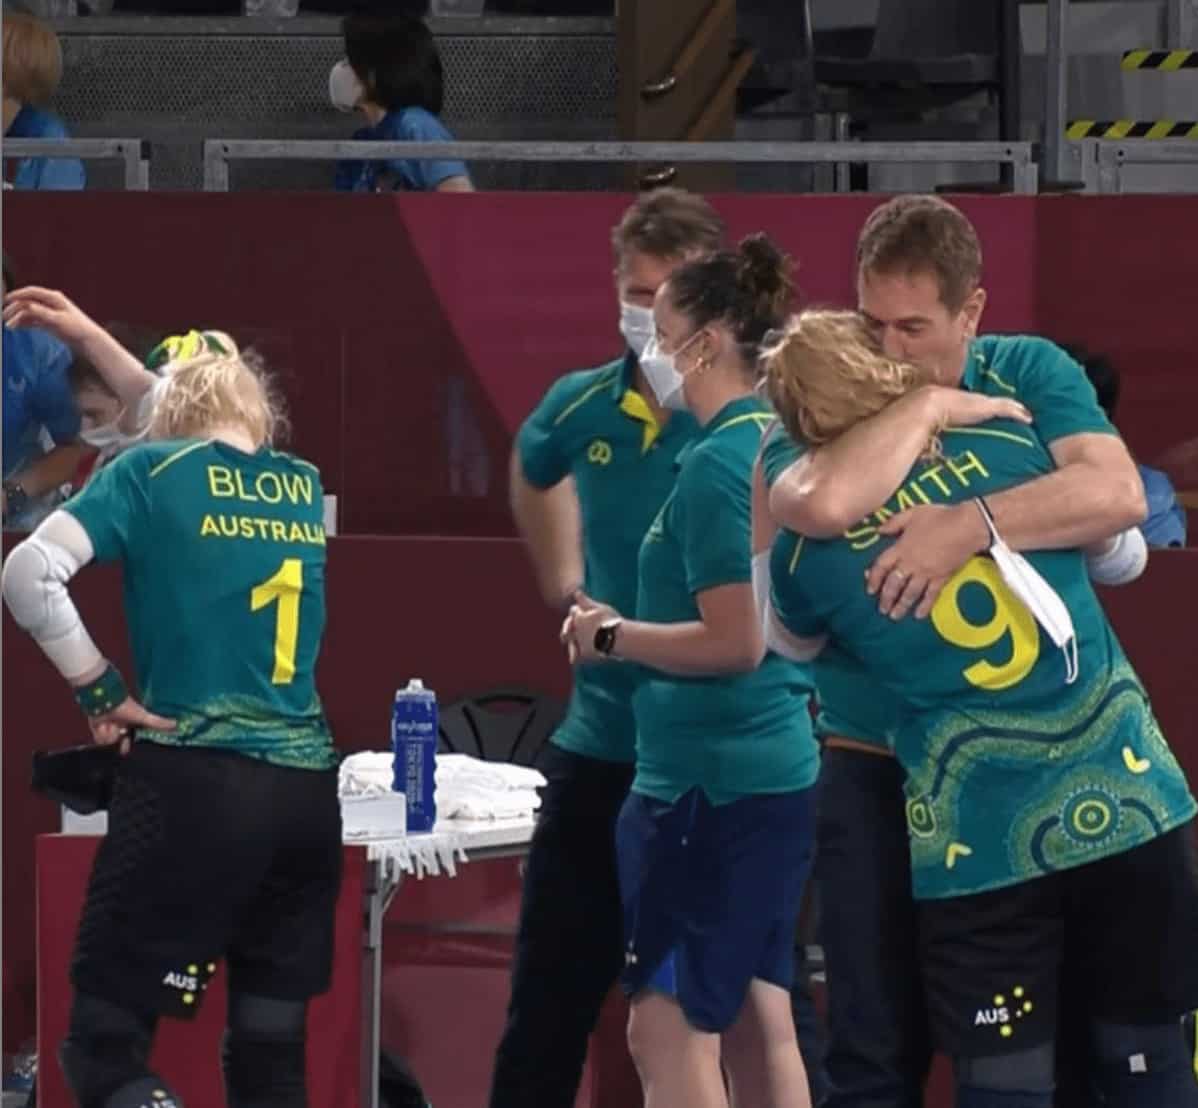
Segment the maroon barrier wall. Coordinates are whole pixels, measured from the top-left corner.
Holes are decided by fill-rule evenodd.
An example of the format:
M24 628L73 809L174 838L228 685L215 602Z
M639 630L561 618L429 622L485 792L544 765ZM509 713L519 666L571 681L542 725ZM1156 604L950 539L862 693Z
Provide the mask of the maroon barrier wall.
M570 676L556 643L556 618L541 606L520 544L510 540L405 539L346 538L331 541L327 582L329 622L319 681L338 742L343 749L386 748L390 697L405 677L420 675L445 698L505 684L521 684L564 696ZM57 810L28 790L29 761L32 750L85 741L86 729L56 673L5 612L3 627L3 943L5 1048L12 1050L33 1030L34 967L33 837L57 827ZM1198 737L1193 674L1194 632L1198 625L1198 551L1154 552L1146 576L1134 585L1103 595L1124 645L1148 685L1160 720L1193 779L1198 782ZM81 575L72 590L98 643L129 671L117 573L94 567Z
M619 350L609 242L610 227L630 198L618 195L556 194L405 195L398 197L320 195L22 194L6 197L5 244L21 280L61 285L99 318L162 326L220 326L259 346L281 377L293 410L294 447L322 467L326 487L342 497L343 532L400 534L511 534L504 477L511 434L549 382L562 371L612 358ZM1120 420L1134 449L1148 460L1192 434L1198 391L1181 291L1198 285L1198 253L1177 246L1198 239L1198 206L1185 197L964 197L959 201L977 225L986 250L987 329L1028 330L1087 343L1114 354L1128 375ZM858 229L877 198L755 196L714 197L734 237L765 228L799 260L798 281L806 302L851 303L853 246ZM476 414L490 472L481 478L455 451L447 410L450 390L462 389Z

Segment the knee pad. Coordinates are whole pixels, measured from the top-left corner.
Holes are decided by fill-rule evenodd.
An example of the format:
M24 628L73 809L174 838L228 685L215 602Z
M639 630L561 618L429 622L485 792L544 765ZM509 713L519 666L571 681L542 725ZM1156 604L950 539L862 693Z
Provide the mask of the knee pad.
M1011 1054L998 1054L985 1058L956 1058L952 1061L959 1088L989 1092L1008 1097L1022 1095L1029 1105L1040 1103L1040 1098L1047 1097L1043 1103L1051 1103L1055 1080L1055 1052L1050 1041L1044 1045Z
M1181 1025L1174 1023L1145 1026L1137 1026L1098 1022L1094 1024L1095 1053L1105 1089L1142 1085L1169 1089L1194 1086L1198 1075L1192 1037L1188 1043L1184 1020Z
M281 1000L241 993L230 995L228 1024L222 1054L229 1108L304 1108L306 1104L305 1088L306 1002Z
M66 1079L82 1108L109 1108L110 1103L124 1108L126 1101L111 1101L113 1095L143 1079L154 1081L153 1088L167 1088L146 1068L156 1022L154 1017L142 1014L109 1001L86 993L76 993L72 1004L68 1033L60 1048L59 1057ZM140 1102L133 1100L128 1103L136 1108Z
M103 1102L103 1108L184 1108L183 1102L158 1076L150 1075L135 1080L110 1094Z

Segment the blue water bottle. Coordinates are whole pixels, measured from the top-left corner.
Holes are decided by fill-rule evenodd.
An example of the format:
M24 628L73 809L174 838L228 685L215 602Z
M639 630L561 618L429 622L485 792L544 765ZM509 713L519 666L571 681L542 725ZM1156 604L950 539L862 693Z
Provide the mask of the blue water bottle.
M393 771L393 791L405 793L407 832L426 832L432 829L436 820L435 801L435 755L438 738L438 715L436 695L432 690L426 689L420 679L411 679L405 689L396 690L392 721Z

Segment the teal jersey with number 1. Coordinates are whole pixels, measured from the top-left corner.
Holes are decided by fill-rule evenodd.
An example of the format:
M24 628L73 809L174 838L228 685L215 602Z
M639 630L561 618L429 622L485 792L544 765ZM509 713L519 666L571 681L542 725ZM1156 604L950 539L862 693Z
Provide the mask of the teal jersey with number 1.
M864 588L864 572L890 542L877 528L888 517L915 504L955 503L1025 482L1053 469L1052 457L1035 432L1021 425L996 421L976 428L948 429L942 434L944 457L918 463L886 505L835 540L815 541L784 532L775 542L771 557L772 599L780 619L792 633L807 637L826 633L906 708L894 734L895 752L905 770L914 890L919 899L965 895L1013 884L1131 849L1194 817L1195 802L1152 713L1143 686L1129 665L1091 586L1083 554L1075 550L1032 552L1026 556L1069 608L1077 637L1079 677L1066 684L1066 658L1004 582L993 559L974 556L946 585L927 619L891 620Z
M99 471L83 491L64 506L90 536L97 561L123 564L126 613L141 699L151 711L178 721L175 732L140 732L138 738L163 744L229 750L291 768L326 769L336 765L337 757L315 685L315 668L325 621L325 543L321 480L315 467L295 457L265 448L250 455L223 443L201 440L152 443L132 448Z

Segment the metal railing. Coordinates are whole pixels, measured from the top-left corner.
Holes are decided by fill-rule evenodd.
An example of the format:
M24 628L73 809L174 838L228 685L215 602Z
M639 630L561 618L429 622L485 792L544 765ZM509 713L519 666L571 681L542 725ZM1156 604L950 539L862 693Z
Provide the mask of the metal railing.
M205 191L228 191L230 162L242 160L329 160L350 159L380 161L395 159L521 162L726 163L765 163L801 165L972 163L1012 165L1014 192L1034 195L1038 187L1038 170L1031 143L997 142L576 142L470 141L429 143L417 142L328 141L215 139L205 141L203 155Z
M74 158L85 161L119 161L123 163L125 189L133 191L147 191L149 186L148 144L139 139L121 138L80 138L58 139L6 138L0 146L0 152L5 160L29 158Z
M511 162L722 163L835 166L839 192L843 190L849 165L974 163L1012 166L1013 192L1030 196L1038 191L1042 163L1046 178L1052 180L1051 155L1026 142L859 142L855 141L779 142L702 142L469 141L429 143L404 142L212 139L203 142L204 191L229 192L232 161L435 160ZM1188 139L1122 141L1086 139L1076 144L1081 150L1082 177L1087 193L1112 194L1124 193L1124 165L1198 165L1198 142ZM5 139L0 152L5 160L41 157L121 162L126 190L145 191L149 188L149 143L127 138L26 139Z
M1125 165L1185 165L1198 167L1198 141L1183 139L1148 140L1137 139L1131 142L1112 140L1084 140L1083 145L1083 174L1087 190L1105 194L1120 194L1124 192L1122 170Z

